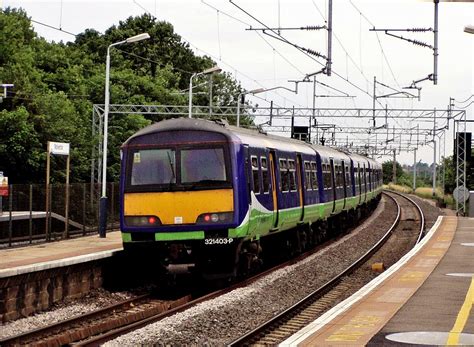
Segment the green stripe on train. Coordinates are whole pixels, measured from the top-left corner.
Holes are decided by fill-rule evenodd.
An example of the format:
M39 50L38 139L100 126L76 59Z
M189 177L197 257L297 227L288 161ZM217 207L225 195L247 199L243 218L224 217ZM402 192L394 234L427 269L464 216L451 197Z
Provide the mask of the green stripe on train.
M158 241L165 241L186 240L197 240L204 239L205 235L204 231L187 231L187 232L157 233L155 233L155 240Z

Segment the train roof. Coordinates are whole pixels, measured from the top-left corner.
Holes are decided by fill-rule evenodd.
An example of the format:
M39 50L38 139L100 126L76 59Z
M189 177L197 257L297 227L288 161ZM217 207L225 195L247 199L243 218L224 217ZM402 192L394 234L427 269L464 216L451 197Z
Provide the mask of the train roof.
M140 130L129 138L123 145L127 144L133 139L145 135L167 131L188 130L208 131L220 133L227 137L229 141L235 141L237 140L255 147L282 149L283 143L290 150L313 155L316 150L322 157L326 157L341 159L346 159L350 157L358 161L366 161L370 159L357 154L348 154L330 147L307 143L294 139L263 133L256 130L238 127L229 125L226 121L217 121L195 118L175 118L158 122L150 125Z

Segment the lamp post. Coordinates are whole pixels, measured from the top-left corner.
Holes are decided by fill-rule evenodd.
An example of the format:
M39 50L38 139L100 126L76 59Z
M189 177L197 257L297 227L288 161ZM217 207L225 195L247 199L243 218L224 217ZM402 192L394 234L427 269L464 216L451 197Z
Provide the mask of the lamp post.
M106 237L107 213L106 179L107 159L108 131L109 96L109 88L110 66L110 48L123 44L132 43L150 38L149 33L143 33L128 38L122 41L114 43L108 46L107 50L106 63L105 92L104 115L103 149L102 174L102 195L100 199L99 212L99 233L100 237Z
M217 66L215 66L201 72L192 74L190 78L189 89L189 98L188 96L189 102L189 118L192 118L192 96L193 82L193 78L197 77L198 76L211 74L219 72L223 70Z
M245 92L243 92L238 95L237 106L237 121L236 123L237 127L240 127L240 103L242 96L249 94L255 95L256 94L260 93L274 90L279 89L284 89L294 93L297 94L297 86L295 90L293 90L283 86L276 86L278 87L266 88L268 89L261 88Z

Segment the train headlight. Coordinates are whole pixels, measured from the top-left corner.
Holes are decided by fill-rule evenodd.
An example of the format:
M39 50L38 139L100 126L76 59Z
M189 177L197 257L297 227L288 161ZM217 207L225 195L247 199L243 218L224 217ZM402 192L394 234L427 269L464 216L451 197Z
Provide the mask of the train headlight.
M196 223L213 224L221 224L228 223L232 222L233 218L233 212L217 212L215 213L208 213L202 214L197 218Z
M124 218L126 226L136 226L141 227L152 226L156 226L161 225L161 223L160 219L156 216L127 216Z

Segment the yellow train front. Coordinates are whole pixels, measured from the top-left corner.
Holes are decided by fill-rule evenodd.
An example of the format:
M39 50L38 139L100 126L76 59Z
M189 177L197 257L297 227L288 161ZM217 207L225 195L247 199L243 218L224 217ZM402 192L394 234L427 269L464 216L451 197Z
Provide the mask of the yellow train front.
M237 151L239 147L234 145L236 140L228 130L212 122L195 119L174 119L154 124L140 131L127 140L122 147L121 198L121 227L125 250L139 252L155 260L150 266L176 272L187 271L195 269L201 273L218 274L225 276L233 276L237 244L237 240L229 236L229 231L238 228L247 213L249 204L247 195L234 188L242 185L238 177L245 177L243 170L244 165L239 165Z

